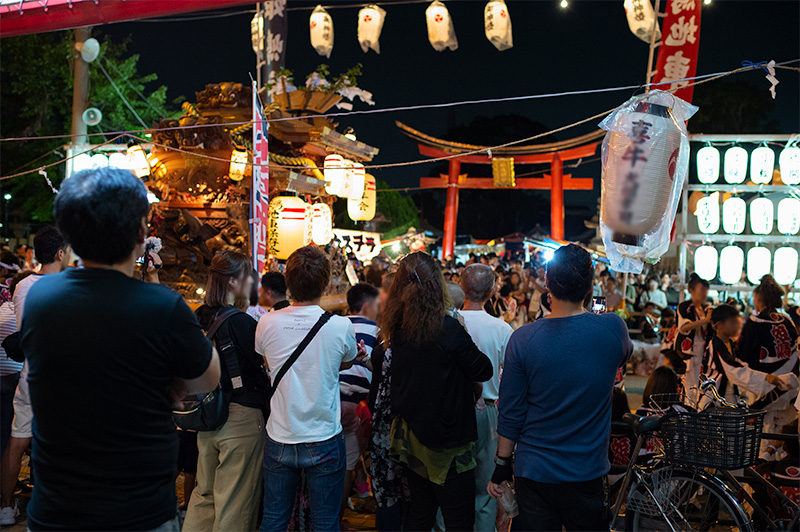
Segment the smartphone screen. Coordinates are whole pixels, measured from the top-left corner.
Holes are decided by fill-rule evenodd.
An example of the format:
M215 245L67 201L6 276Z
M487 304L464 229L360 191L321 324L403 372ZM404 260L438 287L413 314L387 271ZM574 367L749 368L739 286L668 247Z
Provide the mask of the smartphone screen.
M591 311L596 314L602 314L606 313L606 297L594 297L592 300L592 306Z

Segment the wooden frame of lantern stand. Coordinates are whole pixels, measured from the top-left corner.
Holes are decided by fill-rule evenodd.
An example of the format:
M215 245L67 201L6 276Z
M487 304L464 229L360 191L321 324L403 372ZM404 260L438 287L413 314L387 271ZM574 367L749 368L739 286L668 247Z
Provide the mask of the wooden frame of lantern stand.
M800 189L800 187L792 185L748 185L743 183L738 185L722 184L689 184L683 188L681 199L681 211L682 230L678 236L680 244L679 261L680 290L687 290L686 275L688 260L688 246L689 242L734 243L790 244L796 246L800 246L800 235L747 235L688 233L689 214L688 209L690 192L698 191L707 193L716 192L752 193L767 192L784 192L789 188ZM725 134L689 134L689 142L736 142L749 143L772 142L787 142L799 134L781 134L769 135L749 134L745 135ZM755 286L740 284L736 285L711 285L711 289L721 292L751 292ZM720 180L724 179L720 171Z

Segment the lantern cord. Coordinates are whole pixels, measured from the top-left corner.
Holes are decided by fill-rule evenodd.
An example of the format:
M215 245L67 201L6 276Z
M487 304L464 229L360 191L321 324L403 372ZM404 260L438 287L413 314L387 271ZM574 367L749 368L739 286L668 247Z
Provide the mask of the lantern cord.
M101 62L96 63L111 84L120 98L127 107L136 118L142 126L142 127L147 128L146 124L144 122L128 101L124 96L106 70L103 66Z

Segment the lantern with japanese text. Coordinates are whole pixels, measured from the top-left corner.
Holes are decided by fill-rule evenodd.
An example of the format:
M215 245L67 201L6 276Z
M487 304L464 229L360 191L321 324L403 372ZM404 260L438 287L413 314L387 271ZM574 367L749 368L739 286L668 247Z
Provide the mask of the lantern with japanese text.
M771 200L764 197L760 197L753 200L750 205L750 226L751 230L754 234L767 235L772 232L774 220L774 206Z
M700 278L709 281L713 280L717 275L718 261L719 257L717 251L713 246L707 245L699 246L695 252L694 259L694 267L695 271Z
M366 174L364 190L362 197L358 200L348 199L348 214L351 219L355 221L368 221L374 219L376 212L376 179L370 174Z
M723 230L729 234L742 234L746 226L746 220L747 206L745 201L739 197L733 196L723 202L722 211L722 222Z
M624 7L630 30L636 37L649 44L654 41L659 42L661 38L661 31L656 22L655 12L650 0L624 0ZM651 39L654 26L656 31L655 39Z
M704 184L711 184L716 183L719 177L720 163L720 155L718 149L712 146L706 146L697 151L697 169L699 181Z
M762 146L753 150L750 162L750 172L751 180L756 184L767 184L771 182L773 176L775 157L774 152L770 147Z
M329 58L334 44L334 31L332 19L328 12L322 6L318 5L312 12L309 21L310 35L310 39L312 46L319 55Z
M798 263L799 261L798 252L794 247L780 247L775 251L773 261L773 274L777 283L781 285L789 285L794 283L797 277Z
M327 193L331 195L342 196L348 179L349 165L341 155L335 154L328 154L324 160L324 169L325 189Z
M346 197L350 200L360 200L364 193L366 178L365 167L360 163L350 161L348 176L347 186L342 197Z
M724 175L725 181L729 184L742 184L746 178L748 161L748 154L746 150L739 146L735 146L726 150L724 157Z
M312 240L314 244L321 246L328 244L333 239L332 224L332 212L330 206L324 203L317 203L312 206Z
M498 50L502 51L513 47L512 27L508 9L504 0L491 0L486 5L484 11L485 33L487 38Z
M719 273L720 281L725 284L737 284L740 282L744 266L744 253L741 247L735 246L727 246L721 250L719 258Z
M756 246L748 250L747 255L747 277L749 282L753 284L758 284L763 276L770 273L771 265L771 253L768 248L761 246Z
M241 181L245 176L248 160L246 147L236 146L233 150L231 156L231 161L229 167L229 178L233 181Z
M144 178L150 175L150 168L146 154L141 146L137 144L128 146L127 153L131 169L138 178Z
M442 51L447 48L454 50L458 49L458 44L452 20L448 10L444 4L439 0L435 0L430 4L426 10L426 16L428 36L430 42L433 48L437 51Z
M384 22L385 18L385 10L376 5L368 5L360 10L358 14L358 40L363 51L366 53L370 48L379 54L380 50L379 40Z
M293 196L277 196L269 203L268 224L268 241L269 253L280 260L285 260L296 250L311 243L312 239L313 217L313 209L301 199Z
M778 204L777 226L780 233L786 235L796 235L800 229L800 200L792 197L781 200Z
M779 157L779 166L781 174L781 180L788 185L796 185L800 184L800 148L794 146L783 148Z
M710 195L705 196L698 201L695 213L697 217L698 227L701 232L707 234L711 234L716 233L719 229L720 222L719 191Z

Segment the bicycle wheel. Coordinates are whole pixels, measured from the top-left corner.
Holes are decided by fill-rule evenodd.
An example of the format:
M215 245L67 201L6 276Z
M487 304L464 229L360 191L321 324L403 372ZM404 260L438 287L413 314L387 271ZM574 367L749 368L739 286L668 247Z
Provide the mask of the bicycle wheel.
M753 530L749 517L720 482L713 479L703 472L664 467L656 470L644 478L628 497L625 520L626 530L633 532L655 531L737 531L748 532Z

